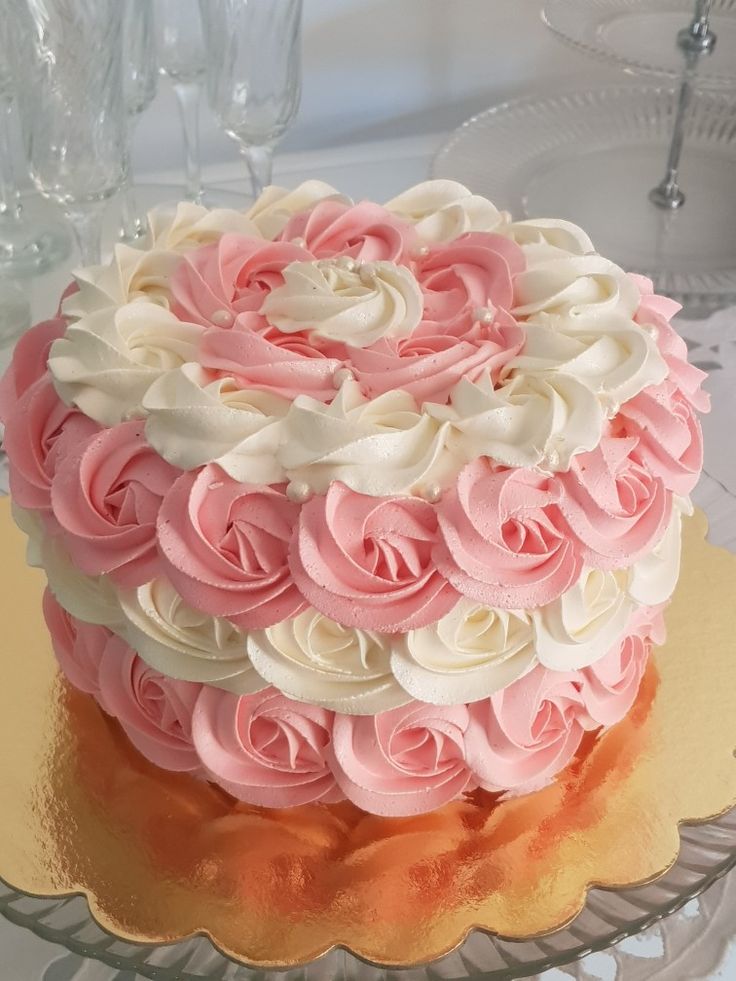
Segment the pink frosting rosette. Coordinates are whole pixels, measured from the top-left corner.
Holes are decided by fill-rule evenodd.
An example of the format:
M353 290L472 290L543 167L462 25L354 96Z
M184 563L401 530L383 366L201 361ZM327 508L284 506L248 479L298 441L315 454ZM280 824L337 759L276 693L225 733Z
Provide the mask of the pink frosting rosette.
M105 627L85 623L70 615L56 600L48 587L44 593L42 606L44 617L51 639L53 649L62 672L73 686L83 692L99 697L99 666L104 651L109 644L117 650L125 649L126 645Z
M710 398L708 393L702 390L702 383L708 374L688 361L687 345L670 323L671 319L681 310L681 305L669 298L654 293L652 281L646 277L630 274L641 294L641 302L634 318L639 325L653 328L656 335L657 346L667 365L668 371L668 380L678 388L686 400L699 412L708 412L710 408Z
M440 619L457 601L458 595L437 570L432 559L432 550L437 538L437 519L433 506L419 498L397 497L376 498L354 492L341 483L333 482L326 495L316 496L304 505L290 551L290 563L295 583L307 601L323 614L340 623L372 630L399 632L427 625Z
M171 278L172 310L180 320L205 326L232 327L237 317L243 313L257 314L266 296L274 289L283 284L282 270L293 261L309 261L314 257L304 249L287 242L270 242L233 233L226 233L217 241L189 251L175 270ZM253 316L248 320L251 325L266 326L262 318Z
M168 770L198 774L202 768L192 743L191 724L194 707L202 687L195 683L171 679L152 669L120 639L116 638L117 642L106 645L102 653L99 668L99 703L104 710L118 720L133 745L151 762Z
M84 415L77 409L66 405L59 398L48 374L44 372L20 396L5 418L4 448L10 462L10 490L14 501L23 508L43 511L48 524L51 519L51 486L58 469L78 446L100 430L98 424Z
M133 420L95 434L80 445L74 453L69 446L52 481L51 498L54 515L60 526L70 556L79 569L89 575L108 574L119 587L126 588L138 587L156 577L160 569L156 540L156 521L162 500L180 472L161 458L145 441L143 421Z
M475 787L476 783L466 762L466 744L470 715L467 706L435 706L414 702L408 705L370 717L337 715L334 722L332 741L335 777L345 796L358 806L371 813L393 817L414 815L436 809Z
M572 759L590 722L580 691L578 672L555 672L538 665L531 671L485 701L473 703L470 707L470 720L466 742L468 763L482 788L494 792L505 791L514 796L545 787Z
M589 728L610 727L623 719L635 701L651 650L651 641L641 634L631 634L598 661L582 670L580 687L581 697L590 718Z
M436 325L439 330L455 335L469 329L476 319L476 309L489 307L492 314L498 309L507 310L513 306L513 277L523 271L526 264L522 249L511 240L498 235L480 232L472 232L461 236L449 243L435 246L416 263L415 274L424 294L424 321Z
M293 215L278 238L282 241L303 244L315 258L330 258L342 255L366 261L406 262L410 259L417 241L417 235L412 225L378 205L370 202L362 202L355 205L333 200L323 200L311 209Z
M702 429L692 404L672 382L667 380L659 385L646 388L634 398L623 404L613 423L613 430L617 435L634 437L638 440L636 454L649 471L663 482L667 490L682 496L688 495L697 484L703 465L703 444Z
M460 593L488 606L509 609L537 607L553 601L576 581L582 568L581 554L558 510L563 491L557 478L522 469L495 469L487 458L480 458L466 466L460 473L455 487L446 493L438 508L441 539L434 551L434 560L439 570Z
M272 688L251 695L237 696L219 689L204 687L194 709L192 732L197 753L210 778L239 800L266 807L291 807L318 801L333 802L343 798L337 787L328 762L327 752L330 744L333 714L328 710L290 700Z
M297 614L304 606L303 600L291 577L288 561L289 543L298 520L299 507L286 497L283 486L250 485L235 481L215 465L207 465L199 470L184 473L171 488L161 508L158 524L158 540L166 571L174 586L188 604L213 616L225 616L244 629L265 628Z
M509 314L499 309L488 324L474 319L469 327L452 334L435 321L423 321L408 338L384 338L367 348L347 348L347 354L352 368L364 394L372 399L390 390L401 389L410 393L417 402L446 403L453 387L463 378L474 381L488 371L495 383L505 366L522 348L525 330Z
M285 335L272 328L265 332L241 328L239 322L233 330L208 330L200 342L200 362L204 367L217 373L218 377L233 377L241 388L263 390L292 400L301 394L326 402L331 401L336 395L335 373L345 364L342 360L328 355L300 335Z
M664 532L671 513L671 495L660 478L656 477L637 457L638 439L604 436L596 449L573 457L569 471L558 476L563 492L559 506L573 533L581 543L584 562L594 567L609 570L626 567L650 551Z
M20 397L46 373L49 349L54 341L63 336L66 329L66 321L58 315L53 319L38 323L22 335L15 345L10 365L0 380L0 422L5 424Z

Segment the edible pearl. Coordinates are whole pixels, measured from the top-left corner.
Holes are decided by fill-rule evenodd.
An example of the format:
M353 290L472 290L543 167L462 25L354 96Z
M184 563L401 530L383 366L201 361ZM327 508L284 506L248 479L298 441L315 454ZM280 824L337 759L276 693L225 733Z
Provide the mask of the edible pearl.
M437 484L433 483L426 486L421 492L421 496L430 503L437 503L440 499L442 495L442 488Z
M350 272L355 271L356 267L356 261L352 257L348 256L340 256L337 261L338 266Z
M212 322L216 325L224 327L232 324L234 318L231 312L225 309L221 309L214 312L211 317Z
M650 336L656 340L659 335L659 328L654 324L646 324L645 329Z
M474 319L485 324L492 324L494 317L494 313L489 307L478 307L474 312Z
M291 242L294 246L301 248L305 248L307 244L305 239L299 236L292 239Z
M353 381L355 376L349 368L344 367L335 371L332 377L332 381L335 388L339 389L346 381Z
M312 488L305 481L292 481L287 485L286 492L287 498L294 503L302 504L309 500L313 493Z
M429 255L430 250L428 246L423 245L416 248L414 254L416 258L423 258Z

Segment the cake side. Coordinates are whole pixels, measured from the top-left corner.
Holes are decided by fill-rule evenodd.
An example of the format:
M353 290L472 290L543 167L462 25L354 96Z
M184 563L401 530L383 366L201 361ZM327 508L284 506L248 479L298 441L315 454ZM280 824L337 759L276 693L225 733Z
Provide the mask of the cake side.
M520 794L547 784L575 755L585 734L619 722L633 703L652 645L663 641L662 613L678 578L681 517L703 462L697 411L708 409L699 373L669 322L677 307L593 251L585 233L563 221L515 222L460 186L443 181L422 184L384 206L350 202L316 181L290 192L269 188L247 214L182 205L173 215L153 214L146 248L118 247L109 265L80 272L58 318L33 329L19 345L0 392L15 512L50 583L44 610L62 671L121 723L138 749L159 765L211 778L238 798L267 807L347 797L369 812L404 815L432 809L471 789Z

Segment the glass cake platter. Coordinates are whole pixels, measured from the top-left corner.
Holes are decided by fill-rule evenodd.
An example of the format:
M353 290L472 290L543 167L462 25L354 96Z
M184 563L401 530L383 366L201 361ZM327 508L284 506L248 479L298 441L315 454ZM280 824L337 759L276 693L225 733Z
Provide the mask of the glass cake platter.
M203 938L197 937L168 946L150 946L121 941L104 932L91 918L85 900L80 897L65 899L40 899L23 895L0 883L0 915L79 956L93 959L118 970L136 972L139 976L160 981L293 981L330 981L336 977L348 981L427 981L433 977L449 981L480 978L492 981L526 977L606 948L638 933L684 906L736 865L736 809L715 822L681 828L682 847L677 862L666 874L647 886L617 891L591 890L585 908L569 927L535 941L519 942L504 941L476 930L458 950L423 968L388 970L365 964L343 950L335 950L308 966L282 972L254 970L233 963ZM43 981L67 981L71 975L66 971L55 972L52 963ZM96 976L84 971L83 978Z
M692 306L724 306L736 300L736 101L701 93L694 95L686 121L680 183L688 198L679 210L661 210L649 201L648 194L661 178L671 137L676 104L675 92L666 88L624 85L525 98L494 106L465 122L438 152L432 165L432 176L458 180L519 218L542 215L563 217L584 227L598 251L626 267L651 276L658 290Z
M694 0L546 0L542 16L545 23L557 37L580 52L611 62L631 72L650 74L673 79L680 76L682 69L682 54L675 43L676 34L692 19ZM704 89L732 89L736 84L736 0L713 0L711 11L711 25L718 38L715 49L698 70L697 85Z

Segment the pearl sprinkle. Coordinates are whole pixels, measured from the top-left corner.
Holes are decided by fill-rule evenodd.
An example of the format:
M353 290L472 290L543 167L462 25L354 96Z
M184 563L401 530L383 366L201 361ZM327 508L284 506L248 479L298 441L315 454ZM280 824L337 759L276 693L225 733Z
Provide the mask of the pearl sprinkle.
M301 504L306 503L312 497L313 493L312 489L309 484L303 481L292 481L288 483L285 493L288 499L294 503Z

